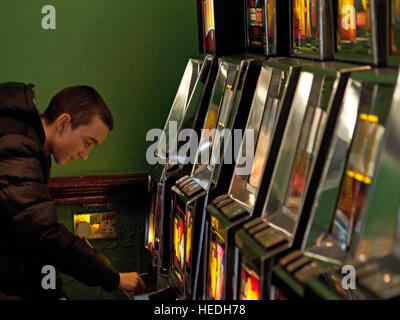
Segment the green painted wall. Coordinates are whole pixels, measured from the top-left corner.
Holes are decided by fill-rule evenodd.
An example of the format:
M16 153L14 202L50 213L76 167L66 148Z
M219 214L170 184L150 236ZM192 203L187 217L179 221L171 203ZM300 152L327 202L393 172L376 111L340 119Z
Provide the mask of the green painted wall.
M116 127L101 146L94 149L87 161L80 160L61 166L53 164L52 176L66 176L146 172L149 168L145 158L146 149L150 142L145 142L146 132L152 128L162 128L172 103L187 61L191 57L199 58L197 38L197 19L195 1L170 0L166 1L107 0L2 0L0 6L0 60L1 67L0 82L11 81L30 82L36 84L36 92L41 111L45 110L52 96L65 87L77 84L86 84L95 87L101 94L113 113ZM46 5L53 5L56 10L56 30L43 30L41 8Z

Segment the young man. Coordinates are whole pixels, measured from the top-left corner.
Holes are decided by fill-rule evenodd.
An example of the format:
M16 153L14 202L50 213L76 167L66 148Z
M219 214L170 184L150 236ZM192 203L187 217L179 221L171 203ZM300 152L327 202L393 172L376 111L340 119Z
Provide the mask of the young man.
M52 201L46 185L49 180L51 153L58 164L78 159L87 159L92 148L102 143L113 128L112 116L102 98L93 88L85 86L77 86L66 88L53 97L48 108L41 117L37 107L32 85L9 83L0 84L0 274L0 299L14 297L24 299L66 299L59 276L55 289L42 289L42 268L46 265L52 265L56 270L72 276L90 286L100 286L107 291L122 289L131 294L137 294L144 290L144 283L137 273L118 273L113 270L102 255L79 238L70 233L58 220L55 205Z

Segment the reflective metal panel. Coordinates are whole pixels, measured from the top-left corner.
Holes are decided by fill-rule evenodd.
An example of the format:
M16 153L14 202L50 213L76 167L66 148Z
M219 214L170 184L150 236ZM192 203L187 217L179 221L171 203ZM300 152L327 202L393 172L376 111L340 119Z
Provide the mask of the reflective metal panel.
M363 261L375 257L381 257L389 253L394 254L400 257L400 217L399 213L400 195L400 153L399 149L400 139L400 131L399 127L400 115L400 78L398 78L396 89L393 96L390 113L386 130L387 134L385 138L379 161L376 163L378 166L374 188L369 205L364 208L366 212L366 218L364 230L361 237L359 246L354 247L351 256L355 255L355 259Z
M306 231L307 247L315 243L317 237L321 231L329 227L330 222L328 214L324 215L323 212L332 212L334 209L334 202L338 194L342 175L346 161L347 156L347 152L350 147L357 118L358 108L361 92L361 83L350 79L347 85L346 91L343 100L341 109L338 117L338 121L331 142L331 148L327 160L328 166L326 166L321 179L318 203L320 204L318 211L321 210L321 214L316 215L316 210L312 211L310 218L313 223L308 225L308 230ZM328 217L328 219L323 218Z
M381 299L391 299L400 297L400 154L399 150L400 132L398 124L400 119L400 77L398 77L397 83L392 102L382 150L376 163L378 167L371 197L366 200L367 204L362 209L361 215L365 215L365 221L363 229L355 241L355 245L350 248L349 259L347 263L355 265L357 276L357 283L362 289L372 293L374 297Z
M292 149L293 155L291 161L285 171L281 168L285 175L284 185L286 188L283 193L278 195L282 202L280 205L279 211L267 218L269 222L288 234L292 238L299 222L304 200L315 161L322 139L325 128L330 106L329 102L333 88L338 86L338 78L332 77L328 77L317 74L314 77L314 82L310 94L301 129L297 137L297 146ZM267 204L267 215L268 211L272 214L279 200L274 200L274 195L272 192L270 200ZM276 190L284 190L277 187L271 191L276 193Z
M209 188L210 180L214 169L210 165L210 158L219 119L226 119L232 101L234 85L238 75L239 65L231 64L221 59L217 77L214 86L211 100L201 135L198 150L196 156L196 162L192 174L194 180L206 190Z
M341 109L339 120L335 132L330 156L324 169L324 176L319 187L319 198L315 202L308 229L309 233L306 237L305 254L311 256L334 263L342 263L348 256L350 251L357 247L363 226L365 213L373 186L379 152L385 132L385 127L389 108L393 92L395 75L393 71L388 69L377 69L363 73L354 73L349 81ZM350 128L346 131L340 128Z
M294 97L291 111L288 118L285 132L282 141L281 146L277 160L277 164L274 171L272 178L270 191L267 195L263 212L263 218L268 220L272 224L276 223L280 224L274 217L275 214L281 212L286 191L289 183L290 169L295 156L295 152L300 134L303 121L307 105L313 86L320 85L322 79L309 72L302 72L300 76Z
M250 62L246 60L242 60L240 64L238 73L233 86L230 90L230 94L226 101L226 105L223 105L220 115L218 119L217 130L215 136L215 140L213 144L211 156L209 165L214 168L212 178L212 182L215 186L217 184L221 168L223 163L231 164L236 160L232 158L233 147L232 142L233 140L231 136L234 130L233 126L238 110L244 87L244 80L247 74Z
M252 208L260 182L263 166L268 153L270 142L279 113L278 106L279 99L282 93L285 83L287 74L284 70L275 69L265 63L261 71L248 120L235 170L230 189L233 198L250 209Z
M202 60L189 59L179 87L166 122L159 142L163 144L156 150L156 154L159 158L168 159L168 155L170 150L170 145L173 145L178 137L178 131L184 118L188 105L189 100L199 76L202 64Z

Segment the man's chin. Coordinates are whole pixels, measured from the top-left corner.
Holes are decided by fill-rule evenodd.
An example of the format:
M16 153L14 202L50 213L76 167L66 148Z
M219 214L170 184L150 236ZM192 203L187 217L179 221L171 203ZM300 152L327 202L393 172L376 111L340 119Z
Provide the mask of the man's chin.
M62 165L66 163L67 161L68 163L68 159L57 159L55 156L54 158L55 162L59 165Z

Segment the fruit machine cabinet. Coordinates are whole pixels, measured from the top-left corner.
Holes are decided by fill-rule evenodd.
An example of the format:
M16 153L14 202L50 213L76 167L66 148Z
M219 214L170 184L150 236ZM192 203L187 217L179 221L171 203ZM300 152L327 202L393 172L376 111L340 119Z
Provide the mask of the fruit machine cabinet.
M244 0L245 16L245 50L248 52L268 56L289 56L289 44L287 40L289 36L289 21L287 17L287 12L289 12L289 2L280 0Z
M261 216L253 218L244 224L240 230L235 233L235 243L237 248L239 269L236 279L237 291L239 297L244 299L248 298L249 286L249 275L257 276L263 289L259 295L259 299L266 299L275 298L275 286L271 286L272 269L274 260L294 248L299 247L305 232L304 223L304 210L307 206L307 194L314 191L310 182L312 178L318 180L319 177L313 177L314 168L323 164L316 161L319 154L327 151L321 148L323 138L331 135L332 125L336 120L338 110L341 103L349 75L354 70L354 65L331 62L316 62L312 65L306 65L302 67L280 146L279 146L276 164L270 177L265 175L261 178L270 180L263 203Z
M332 5L330 0L290 0L290 48L290 55L295 57L315 59L321 61L328 61L333 59L334 50L331 19Z
M204 248L203 288L204 299L211 300L234 299L232 283L234 272L234 245L233 238L234 232L240 224L249 219L253 212L256 199L265 197L264 192L266 188L260 188L260 183L263 166L266 162L271 148L273 137L279 136L274 140L278 141L286 120L287 110L290 106L294 91L303 61L299 59L279 57L264 61L258 80L237 161L228 192L212 199L207 207L207 221L212 222L207 225L205 234L206 244ZM270 168L275 163L276 153L271 155ZM278 126L278 117L282 123ZM279 133L274 133L277 126ZM279 117L282 111L283 116Z
M187 65L180 84L165 125L162 137L159 143L159 151L155 150L155 155L158 159L162 159L163 166L158 162L149 176L149 187L151 190L151 205L148 225L147 229L145 243L152 256L154 252L154 243L155 216L157 200L157 194L156 189L157 181L161 180L162 174L164 167L167 163L167 152L169 148L169 123L175 123L178 127L184 116L192 90L199 74L202 63L201 60L190 59ZM163 147L161 141L163 140L165 146ZM172 138L177 138L176 136Z
M333 31L335 42L335 59L357 63L368 63L374 66L383 66L387 63L392 66L397 64L398 58L396 51L395 39L391 38L397 31L396 19L392 16L396 5L391 1L344 1L333 1L332 16ZM316 276L320 271L321 260L318 264L304 255L300 250L287 257L274 266L274 277L295 296L303 296L311 290L303 284L309 277L311 284L319 289L312 290L319 297L335 299L339 297L351 298L357 296L358 292L349 292L345 290L340 290L340 278L338 273L331 273L329 285L323 283L315 280L312 273ZM302 271L305 275L297 274L298 278L294 277L298 270L297 266L306 266ZM313 214L310 219L304 242L308 239L310 226L313 219ZM327 214L320 219L328 219L331 215ZM338 290L327 290L330 285ZM379 71L376 71L377 78L381 77ZM321 206L330 202L321 202ZM376 79L378 85L382 80ZM302 250L308 247L303 244ZM339 155L337 149L334 154ZM385 18L391 16L391 20ZM318 182L323 185L324 181ZM333 265L327 263L328 267ZM382 71L382 76L386 71ZM334 181L333 177L330 181Z
M346 263L355 267L358 287L373 299L400 299L400 293L400 179L400 154L398 148L400 137L398 126L398 119L400 119L400 79L398 75L396 87L392 101L388 122L386 128L386 136L383 141L383 146L377 160L377 170L373 189L367 211L365 225L356 252L351 254L354 258Z
M333 0L333 23L335 24L334 33L335 42L334 57L335 60L348 61L359 63L367 63L379 67L384 67L387 63L387 44L386 33L388 5L391 1L381 0Z
M154 152L154 156L157 160L149 177L150 211L146 220L145 245L151 254L153 266L159 269L159 273L163 270L168 270L169 258L169 216L170 210L169 191L176 180L191 171L190 161L181 149L184 142L178 139L181 132L191 129L199 133L201 124L204 119L210 97L217 66L217 59L207 54L203 61L190 59L188 63L176 96L165 125L162 135Z
M396 66L400 65L400 0L390 0L386 2L386 12L387 20L386 37L388 45L387 46L387 62L388 66Z
M314 181L316 198L308 203L310 209L300 250L294 250L278 260L274 268L274 275L281 280L285 279L285 288L299 297L329 299L364 299L365 295L359 290L344 289L341 284L343 276L340 268L358 247L365 219L365 215L374 185L377 161L385 134L388 115L397 75L394 69L381 68L352 73L348 82L332 136L329 142L323 141L329 152L320 154L317 160L325 164L315 170L322 176L318 181Z
M201 296L201 288L199 279L202 261L201 255L204 235L205 211L209 195L222 189L228 184L226 180L233 168L233 162L232 151L234 151L231 132L235 129L243 129L247 118L258 75L262 64L262 59L230 60L226 58L220 58L219 68L212 94L211 100L202 132L194 166L191 175L182 178L177 181L171 192L171 223L172 245L172 257L170 265L170 277L177 290L178 296L184 299L195 299Z

